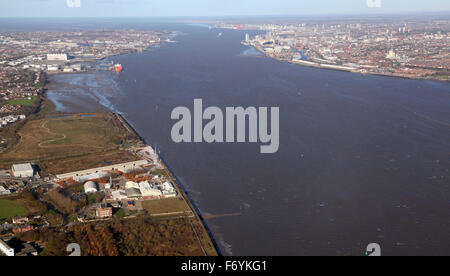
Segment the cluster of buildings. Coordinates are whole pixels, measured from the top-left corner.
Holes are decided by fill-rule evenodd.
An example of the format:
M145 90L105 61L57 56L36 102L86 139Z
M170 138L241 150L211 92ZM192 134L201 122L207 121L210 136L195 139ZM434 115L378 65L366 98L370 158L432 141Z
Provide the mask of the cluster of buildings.
M0 113L11 113L18 112L22 106L8 103L9 100L20 99L31 99L31 97L40 95L45 82L43 73L82 72L87 68L82 64L111 56L144 50L153 45L161 43L163 34L150 31L124 30L104 30L98 31L90 30L75 32L16 32L0 33L0 97L3 101Z
M22 242L14 238L14 235L17 234L23 233L37 229L41 225L46 227L50 226L43 216L31 216L29 217L14 217L10 223L6 222L0 225L0 233L4 239L0 239L0 255L9 256L38 256L38 250L36 249L41 247L36 244L32 243Z
M76 32L32 32L0 33L0 66L10 67L18 69L27 69L37 71L41 70L53 72L57 71L72 72L81 70L78 64L79 62L96 60L111 56L138 51L142 51L151 46L160 43L162 34L151 31L123 30L88 30Z
M15 257L28 256L38 256L38 252L35 246L31 243L24 243L16 241L10 239L8 242L14 245L12 245L8 244L8 243L1 239L0 240L0 256L12 257L17 256Z
M169 181L162 177L156 176L149 177L150 173L146 172L140 175L140 177L147 180L138 182L130 181L124 176L114 178L110 177L110 182L100 184L91 180L85 182L84 187L84 192L87 194L102 192L106 195L107 201L116 201L139 200L147 200L171 198L177 197L178 193L174 185Z
M7 62L3 62L4 67L9 68L13 68L18 71L22 70L26 70L38 72L42 71L51 72L61 71L66 72L75 72L84 70L81 65L82 64L72 63L70 56L66 53L51 53L47 54L43 54L39 55L33 54L13 61Z
M109 183L100 184L93 181L87 181L84 185L84 190L86 194L101 193L106 197L103 202L89 207L82 215L78 216L78 220L84 222L86 221L111 218L113 215L113 209L119 209L123 208L129 211L136 211L142 209L142 202L149 200L160 200L170 198L176 198L178 194L177 190L171 182L157 176L153 179L139 182L130 181L126 181L126 179L115 179L114 181L111 179Z
M11 115L3 117L0 117L0 128L7 126L7 125L18 121L18 120L22 120L26 118L26 115L22 114L20 115ZM0 109L0 113L5 113L3 112L2 111L3 107L1 108Z
M27 163L28 164L16 164L12 166L11 170L0 171L0 176L2 180L0 183L0 196L11 195L9 194L21 192L26 186L25 180L35 177L39 180L39 174L31 164Z
M0 113L13 113L18 111L22 106L15 104L9 104L9 100L31 100L35 97L41 94L45 79L41 72L36 72L23 69L5 66L0 66L0 98L3 103Z
M4 104L0 109L0 113L13 113L18 112L21 108L23 106L19 105ZM7 125L6 123L5 125Z
M4 186L0 185L0 196L9 195L11 194L11 191L10 190L5 188Z
M118 189L112 191L109 200L113 201L136 200L147 200L158 199L173 198L177 196L178 194L173 184L168 181L163 182L157 180L151 183L149 181L145 181L137 183L132 181L128 181L125 185L125 189Z
M450 76L450 20L436 19L432 20L410 19L366 19L368 20L316 21L309 21L305 23L267 24L254 24L242 25L242 28L249 30L261 30L265 33L253 36L247 35L242 43L251 45L265 54L276 59L311 66L365 73L379 74L412 78L431 78L448 80ZM223 24L219 27L233 28L231 24Z
M26 185L23 181L9 180L1 183L0 184L0 196L6 196L10 195L14 193L18 193L22 191L26 186Z
M141 160L80 171L57 175L55 180L58 184L63 185L68 182L74 182L83 183L84 193L88 195L91 194L101 194L103 199L103 203L87 208L90 209L79 216L79 221L85 221L108 218L112 216L112 208L124 208L128 210L141 210L136 205L148 200L159 200L171 198L175 198L180 195L174 184L165 176L154 174L154 170L160 170L164 168L158 159L156 152L149 146L134 149L138 156L145 158Z

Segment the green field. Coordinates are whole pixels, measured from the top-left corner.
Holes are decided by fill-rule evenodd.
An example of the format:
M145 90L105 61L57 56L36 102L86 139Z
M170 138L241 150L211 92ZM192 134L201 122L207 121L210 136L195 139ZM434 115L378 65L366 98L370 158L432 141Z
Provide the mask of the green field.
M138 142L138 138L135 134L128 132L115 115L108 113L99 113L91 116L84 116L80 114L57 115L27 121L24 126L19 129L17 134L20 139L16 144L6 151L0 154L0 162L4 165L14 163L21 163L31 160L38 162L44 174L56 174L85 169L132 161L138 158L121 147L125 144Z
M37 97L32 95L31 100L25 99L14 99L6 101L6 104L15 105L27 106L31 106L35 104Z
M28 214L28 213L27 209L18 203L14 201L6 200L0 200L0 219L10 218L13 217L20 216L24 216Z
M124 209L120 208L122 209L119 209L119 210L115 212L114 217L121 218L125 217L125 213Z
M154 200L146 201L142 203L143 208L149 212L149 214L154 215L165 214L172 213L187 212L191 211L189 207L184 200L185 199L179 198L173 198L175 199Z

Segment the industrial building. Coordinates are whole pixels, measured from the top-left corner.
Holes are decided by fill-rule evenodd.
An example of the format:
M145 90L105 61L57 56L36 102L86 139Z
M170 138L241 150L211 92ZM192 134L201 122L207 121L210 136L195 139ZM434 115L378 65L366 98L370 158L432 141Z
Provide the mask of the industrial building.
M169 182L166 182L161 185L161 187L162 195L166 198L172 198L177 196L177 192L173 184Z
M48 71L58 71L60 70L60 66L58 65L48 65L47 68Z
M139 183L139 187L142 195L144 198L158 198L162 196L163 195L161 191L155 187L152 187L148 181Z
M84 190L86 194L91 193L97 193L99 189L97 183L96 183L92 181L89 181L84 184Z
M69 59L67 54L47 54L47 60L52 61L68 61L68 59Z
M126 192L127 198L138 198L142 197L142 193L141 193L140 189L136 188L128 188L130 189L126 189Z
M161 184L155 183L150 183L146 181L138 183L130 181L128 181L125 186L125 194L126 198L131 199L143 198L144 199L155 199L172 198L178 195L177 191L172 183L166 182ZM123 200L124 198L116 191L112 193L112 200Z
M34 170L31 164L29 163L25 163L27 164L21 164L13 165L12 168L13 176L22 178L25 177L33 177L34 175Z
M118 191L113 191L112 194L112 200L119 201L125 200L127 199L127 195L125 191L123 190L116 190Z
M101 178L106 175L105 173L109 171L113 171L117 170L126 173L138 169L139 166L147 165L150 163L146 160L141 160L137 161L103 167L90 169L86 170L73 172L65 174L57 175L57 179L69 179L71 178L75 180L79 181L83 180L84 181L91 179ZM100 178L98 175L102 175Z

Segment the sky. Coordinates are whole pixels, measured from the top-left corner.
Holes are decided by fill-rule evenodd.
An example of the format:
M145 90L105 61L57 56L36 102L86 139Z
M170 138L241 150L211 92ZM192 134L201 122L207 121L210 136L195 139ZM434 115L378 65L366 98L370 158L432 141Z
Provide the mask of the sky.
M135 17L199 16L250 16L273 15L320 15L343 14L390 13L409 13L443 11L450 11L450 0L0 0L0 17Z

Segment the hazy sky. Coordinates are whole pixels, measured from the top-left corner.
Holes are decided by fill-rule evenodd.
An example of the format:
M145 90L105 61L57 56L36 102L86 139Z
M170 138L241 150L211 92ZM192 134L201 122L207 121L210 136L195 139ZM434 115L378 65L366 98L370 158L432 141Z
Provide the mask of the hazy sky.
M75 17L86 16L90 17L123 16L229 16L254 15L301 15L334 14L388 13L430 11L450 11L450 0L4 0L0 0L0 17ZM81 2L81 7L77 5L77 1ZM377 2L381 4L380 8ZM368 2L374 3L369 5Z

